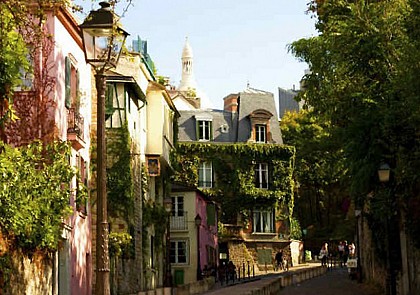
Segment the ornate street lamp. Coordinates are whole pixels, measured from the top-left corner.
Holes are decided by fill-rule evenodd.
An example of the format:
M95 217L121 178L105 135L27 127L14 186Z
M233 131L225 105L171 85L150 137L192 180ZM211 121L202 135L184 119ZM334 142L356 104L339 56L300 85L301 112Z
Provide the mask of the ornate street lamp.
M116 66L126 38L129 34L122 29L118 24L118 17L111 9L109 2L99 2L101 8L95 11L91 11L88 16L80 26L82 33L83 43L86 62L92 65L95 71L95 78L97 94L97 217L96 240L96 294L105 295L110 295L110 276L108 242L109 232L107 218L106 168L105 124L105 100L106 78L104 74L106 70Z
M170 251L170 219L172 208L172 198L170 197L165 197L163 201L163 203L165 210L168 214L167 224L166 243L166 272L165 276L164 285L166 287L172 287L172 276L171 272Z
M109 3L105 1L98 3L102 7L96 11L92 11L80 26L82 33L83 43L86 62L90 64L98 71L116 67L123 47L126 39L129 34L118 24L119 17L112 11Z
M387 163L382 163L378 169L378 173L379 181L383 183L389 182L390 176L390 167Z
M387 283L387 290L386 295L396 295L397 293L396 281L395 272L395 267L394 269L395 262L392 257L391 250L392 250L391 227L391 216L389 213L386 219L387 244L387 266L388 270ZM381 183L388 183L390 180L390 166L386 163L382 163L378 169L378 176Z
M202 220L201 216L198 214L197 214L194 220L195 224L197 227L197 281L202 279L201 261L200 254L200 228Z

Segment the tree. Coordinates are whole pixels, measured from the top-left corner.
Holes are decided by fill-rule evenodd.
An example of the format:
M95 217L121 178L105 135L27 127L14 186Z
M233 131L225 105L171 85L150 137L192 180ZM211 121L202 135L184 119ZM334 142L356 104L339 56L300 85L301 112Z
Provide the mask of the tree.
M329 123L318 118L310 111L302 109L299 113L293 112L286 113L280 124L284 142L296 147L296 156L294 176L298 184L295 204L297 215L304 228L309 227L314 228L309 234L321 241L331 239L347 239L352 236L353 230L348 231L346 220L348 207L347 205L348 193L345 188L346 174L342 150L338 144L334 142L329 131Z
M419 131L420 121L418 76L420 72L419 57L419 2L410 0L354 0L320 1L311 1L310 9L318 16L317 27L320 33L317 37L298 40L291 45L290 49L295 56L309 64L311 72L303 78L306 88L303 97L316 116L331 122L330 133L342 147L345 162L350 178L350 191L356 205L369 211L367 216L378 253L386 249L399 249L399 219L400 209L409 208L404 212L408 219L402 221L412 233L419 232L420 216L412 211L412 207L419 209L419 184L420 150ZM377 170L382 161L391 165L392 177L387 186L380 185L377 176ZM400 253L394 252L387 259L393 263L393 269L399 269ZM419 235L412 234L411 238L419 243ZM387 223L393 226L389 231L385 231Z

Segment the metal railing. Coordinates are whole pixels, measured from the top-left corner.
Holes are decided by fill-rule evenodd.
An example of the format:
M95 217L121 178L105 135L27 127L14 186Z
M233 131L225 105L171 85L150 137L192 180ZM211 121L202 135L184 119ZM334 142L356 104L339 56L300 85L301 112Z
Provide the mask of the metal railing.
M175 212L176 216L171 216L170 219L170 230L188 230L188 222L187 224L188 217L188 213L187 211L184 211L180 212Z
M69 108L68 111L67 119L68 127L67 132L70 133L76 133L79 137L83 139L84 137L84 119L80 114L75 108Z

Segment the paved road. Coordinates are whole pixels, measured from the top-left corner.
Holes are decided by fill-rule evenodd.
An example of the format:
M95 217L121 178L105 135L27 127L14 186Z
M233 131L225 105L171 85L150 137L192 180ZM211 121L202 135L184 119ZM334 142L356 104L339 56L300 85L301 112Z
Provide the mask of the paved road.
M382 295L382 292L379 292L371 287L364 284L360 284L353 280L349 279L347 271L347 268L334 268L333 271L328 271L326 275L314 278L295 286L286 287L277 294L282 295Z
M348 276L347 268L339 268L339 267L329 271L325 274L303 282L297 285L287 287L279 291L278 295L383 295L383 293L373 289L372 287L364 284L359 284L356 280L351 280ZM259 289L261 288L274 278L281 275L281 273L279 273L262 276L252 282L243 283L232 286L219 286L205 293L207 295L233 295L246 294L253 289Z

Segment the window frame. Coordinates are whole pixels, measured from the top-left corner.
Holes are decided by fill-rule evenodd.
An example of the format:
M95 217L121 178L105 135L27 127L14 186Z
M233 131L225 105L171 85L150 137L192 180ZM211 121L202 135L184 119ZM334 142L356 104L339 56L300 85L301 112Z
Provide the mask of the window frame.
M254 209L253 212L252 229L254 234L275 234L275 214L274 209ZM268 226L269 227L267 231L264 229Z
M254 183L256 188L265 189L269 189L269 165L266 163L260 162L255 164L254 171L255 175L255 179ZM266 180L266 182L264 182L264 177Z
M197 133L196 131L197 140L200 141L209 141L213 140L213 124L212 120L208 119L197 119L196 125Z
M172 203L171 216L177 217L181 217L185 215L185 199L183 195L178 195L176 196L172 196Z
M173 264L184 265L189 264L190 259L189 258L190 253L189 244L189 240L187 239L171 239L170 242L170 263ZM179 247L180 243L185 245L184 250L185 248L185 261L180 263L180 259L179 259L181 255L179 253L180 248ZM173 243L175 243L175 247L173 247ZM173 251L175 251L175 255L173 255Z
M198 187L203 188L212 188L214 179L213 176L213 169L212 162L205 161L199 163L198 172ZM208 171L210 172L205 172Z
M267 126L264 124L255 124L255 142L258 143L267 143ZM261 138L262 137L264 138Z

